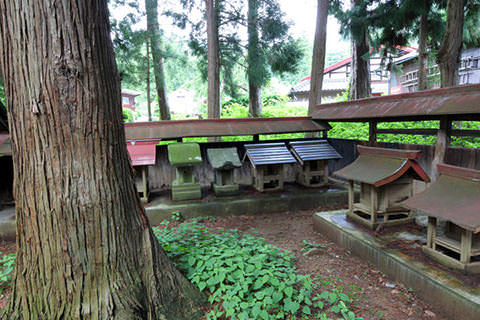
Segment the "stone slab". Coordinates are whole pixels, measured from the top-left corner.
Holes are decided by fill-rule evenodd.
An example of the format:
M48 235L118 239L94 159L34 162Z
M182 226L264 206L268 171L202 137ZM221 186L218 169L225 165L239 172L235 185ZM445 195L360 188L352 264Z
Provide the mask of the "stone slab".
M229 196L239 194L240 190L240 189L238 184L226 185L220 185L212 184L214 192L215 192L216 196Z
M173 212L179 212L183 217L188 218L202 216L226 216L259 214L283 212L289 211L310 210L334 206L346 205L348 200L348 195L347 191L333 186L329 188L306 188L295 185L286 185L283 191L268 193L260 193L255 191L242 189L238 195L218 198L210 192L203 200L175 202L171 201L167 193L162 194L145 206L146 212L152 225L159 224L162 220L171 218ZM204 190L204 194L208 193Z
M475 288L465 285L449 273L435 268L421 261L388 246L392 241L417 239L426 242L426 234L413 231L404 231L375 237L351 221L346 219L346 210L339 211L321 212L313 214L314 228L341 246L372 264L393 279L414 290L416 295L428 303L435 306L444 312L453 320L478 320L480 312L480 288Z
M190 200L201 199L202 194L201 189L201 187L199 183L185 183L183 184L173 184L171 189L172 199L176 201Z

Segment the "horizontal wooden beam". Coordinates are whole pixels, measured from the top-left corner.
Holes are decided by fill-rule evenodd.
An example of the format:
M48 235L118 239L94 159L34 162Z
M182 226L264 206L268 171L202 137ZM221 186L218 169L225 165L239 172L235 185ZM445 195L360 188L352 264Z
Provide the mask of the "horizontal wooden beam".
M438 129L377 129L377 134L398 134L417 135L437 135Z
M451 136L468 137L480 137L480 130L460 130L454 129L456 130L451 130Z
M417 135L437 135L439 129L377 129L376 132L378 134L396 134ZM449 131L449 136L464 137L480 137L480 130L460 130L457 129Z

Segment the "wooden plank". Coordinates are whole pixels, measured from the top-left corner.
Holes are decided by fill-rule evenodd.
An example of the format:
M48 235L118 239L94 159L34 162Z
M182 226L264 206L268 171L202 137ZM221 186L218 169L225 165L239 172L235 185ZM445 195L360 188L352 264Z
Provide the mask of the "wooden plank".
M397 134L416 135L437 135L438 131L438 129L377 129L376 132L378 134Z
M395 134L416 135L437 135L439 130L437 129L377 129L376 132L378 134ZM451 136L464 137L480 137L480 130L461 130L455 129L457 130L451 130L450 133Z
M457 130L451 130L451 136L464 137L480 137L480 130L459 130L455 129Z
M371 223L375 224L377 221L377 216L378 198L377 189L373 186L371 186L370 191L371 209Z
M437 235L435 239L436 244L437 244L452 251L460 254L461 252L461 241L456 240L446 236L441 236Z
M430 217L429 215L428 219L427 236L427 247L433 249L434 247L435 240L436 234L436 226L437 222L435 217Z
M353 180L349 180L348 183L348 199L349 211L353 213L354 195L354 184Z
M470 263L471 256L472 240L472 231L463 229L465 230L462 231L461 242L460 262L467 264Z

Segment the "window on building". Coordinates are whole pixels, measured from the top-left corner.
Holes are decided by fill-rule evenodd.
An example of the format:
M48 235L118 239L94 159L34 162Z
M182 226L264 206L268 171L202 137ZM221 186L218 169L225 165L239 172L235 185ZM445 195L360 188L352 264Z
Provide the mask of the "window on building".
M130 104L130 100L129 97L122 97L122 104Z

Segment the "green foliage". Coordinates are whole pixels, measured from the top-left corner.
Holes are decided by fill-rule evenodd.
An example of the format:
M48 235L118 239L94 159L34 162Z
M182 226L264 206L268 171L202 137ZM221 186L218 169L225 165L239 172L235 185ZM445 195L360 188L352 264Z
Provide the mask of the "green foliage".
M248 0L248 29L249 41L247 49L248 53L247 61L248 65L248 78L250 83L260 87L267 84L270 78L272 73L281 75L285 73L294 73L298 71L300 62L305 54L302 41L293 39L288 33L289 29L289 25L285 19L285 14L281 9L277 0Z
M342 26L341 31L344 36L351 36L357 40L363 35L363 31L368 31L371 46L376 49L383 48L379 51L390 63L397 52L396 47L409 45L418 41L420 21L420 17L424 15L426 19L428 53L436 53L442 41L445 30L447 0L427 0L423 1L413 0L359 0L356 6L348 10L344 10L346 1L342 0L331 0L330 12L339 20ZM476 1L464 1L465 5L464 34L463 33L464 48L478 47L480 43L480 3Z
M267 96L263 96L262 99L263 108L262 117L285 117L306 116L307 112L306 108L301 106L291 106L287 105L290 98L284 95L271 95ZM232 99L222 104L222 118L246 118L249 116L248 111L248 97L241 97L236 99Z
M468 1L465 12L465 18L463 36L464 44L464 48L473 48L480 47L480 3L477 1Z
M328 136L332 138L363 140L368 140L369 134L369 127L368 123L350 122L333 122L329 124L333 127L328 133ZM387 134L380 134L376 137L378 141L386 142L410 144L432 145L436 143L436 136L422 135ZM409 122L386 122L377 124L379 129L439 129L439 121L411 121ZM480 148L480 138L460 137L452 137L451 146L474 148ZM476 121L465 121L461 122L463 130L480 130L480 122Z
M0 257L1 255L0 262L0 297L4 297L4 292L11 286L12 282L14 268L15 264L15 260L16 256L15 253L7 254L2 254L2 252L0 252Z
M241 44L241 39L237 36L237 32L245 20L242 11L241 1L236 1L216 0L215 4L218 15L219 34L218 37L219 43L221 75L224 83L223 89L225 94L231 97L237 97L237 88L244 78L238 76L238 62L243 59L243 48ZM175 25L183 30L189 27L191 31L188 45L192 53L196 58L196 66L201 79L204 83L207 79L207 40L205 12L205 2L197 0L180 0L179 2L183 10L179 11L167 11L165 15L172 18ZM196 11L203 13L200 15L191 13Z
M369 134L369 128L368 123L348 122L331 122L332 129L328 131L328 136L332 138L346 139L361 140L368 140Z
M171 219L175 221L184 221L184 219L180 212L172 212Z
M122 109L123 115L123 119L125 123L129 123L134 122L135 118L135 114L132 110L125 108Z
M193 284L203 291L209 294L209 301L213 306L206 319L226 318L231 319L290 319L305 318L317 313L326 320L330 314L342 319L357 319L350 309L352 298L340 288L326 288L316 283L308 276L297 274L292 254L279 249L260 238L234 230L213 229L202 225L196 219L174 226L165 221L160 228L155 228L154 232L168 256Z

